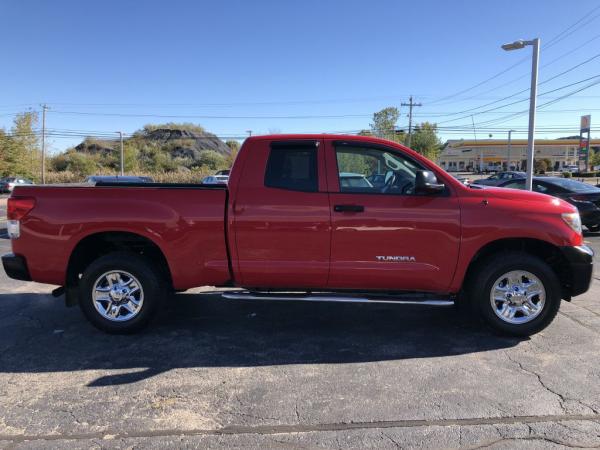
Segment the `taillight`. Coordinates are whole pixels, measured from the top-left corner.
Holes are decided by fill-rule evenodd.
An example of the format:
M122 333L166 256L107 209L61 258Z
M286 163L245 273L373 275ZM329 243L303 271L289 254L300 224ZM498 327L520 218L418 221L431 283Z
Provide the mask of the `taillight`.
M15 197L9 197L7 204L7 220L20 220L35 207L35 199L32 197L21 197L17 196Z

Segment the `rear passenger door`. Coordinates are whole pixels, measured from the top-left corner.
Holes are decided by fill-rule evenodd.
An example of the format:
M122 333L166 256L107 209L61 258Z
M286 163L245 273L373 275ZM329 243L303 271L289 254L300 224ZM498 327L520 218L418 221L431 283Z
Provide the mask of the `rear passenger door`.
M256 140L248 150L233 207L237 255L237 267L242 285L246 287L308 288L326 286L329 269L330 243L330 225L331 215L326 184L322 140L290 140L282 141Z

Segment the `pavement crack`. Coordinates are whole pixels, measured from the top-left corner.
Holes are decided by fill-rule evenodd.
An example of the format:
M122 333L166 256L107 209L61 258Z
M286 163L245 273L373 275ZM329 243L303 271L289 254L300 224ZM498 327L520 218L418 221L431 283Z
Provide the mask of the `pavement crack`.
M558 398L559 405L562 411L566 413L568 412L565 403L569 401L575 402L586 408L590 410L595 414L599 414L599 411L593 407L585 403L578 399L570 398L553 389L548 385L544 381L542 377L536 372L526 368L524 366L521 362L511 357L510 353L505 352L506 356L510 361L518 366L520 370L528 374L532 375L536 377L539 383L545 390L554 395Z
M401 444L390 436L389 434L382 431L382 436L389 440L396 448L400 449L402 448Z
M584 445L580 445L572 443L567 442L559 439L545 436L533 435L534 436L520 437L510 437L493 440L474 446L466 447L470 450L477 450L489 448L497 444L505 442L528 441L539 441L551 444L556 444L568 448L586 448L584 449L600 448L600 444L595 446Z
M563 316L569 319L583 327L595 333L596 334L600 334L600 332L595 328L591 326L586 324L578 319L575 318L569 315L562 311L557 312Z
M0 442L11 442L71 440L71 441L101 439L109 434L113 439L162 437L173 436L213 436L254 434L265 435L308 433L313 432L328 432L375 429L406 428L411 428L437 426L468 426L510 424L545 423L553 422L586 421L597 422L600 418L597 414L560 414L558 415L534 416L520 416L462 419L401 420L364 422L344 422L307 424L253 425L235 425L212 429L190 429L186 430L178 429L148 430L115 431L105 430L101 432L41 434L34 435L16 434L0 434Z

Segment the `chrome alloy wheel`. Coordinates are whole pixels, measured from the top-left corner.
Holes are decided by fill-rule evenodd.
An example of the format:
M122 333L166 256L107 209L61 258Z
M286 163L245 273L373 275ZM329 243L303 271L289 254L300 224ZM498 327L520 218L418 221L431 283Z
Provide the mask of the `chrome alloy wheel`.
M540 279L531 273L526 271L517 270L506 273L501 276L494 282L490 295L490 303L496 315L504 321L510 324L523 324L529 322L535 318L540 314L544 307L546 299L546 291Z
M101 316L111 321L122 322L130 320L137 316L142 307L144 299L144 294L142 286L134 276L127 272L119 270L115 270L104 273L94 282L93 299L94 307Z

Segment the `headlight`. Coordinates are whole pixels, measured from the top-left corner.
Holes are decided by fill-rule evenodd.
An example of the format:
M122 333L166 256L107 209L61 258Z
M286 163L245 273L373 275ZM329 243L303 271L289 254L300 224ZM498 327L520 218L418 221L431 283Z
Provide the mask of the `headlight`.
M561 214L563 221L572 229L578 234L582 234L582 226L580 216L578 212L572 213L565 213Z

